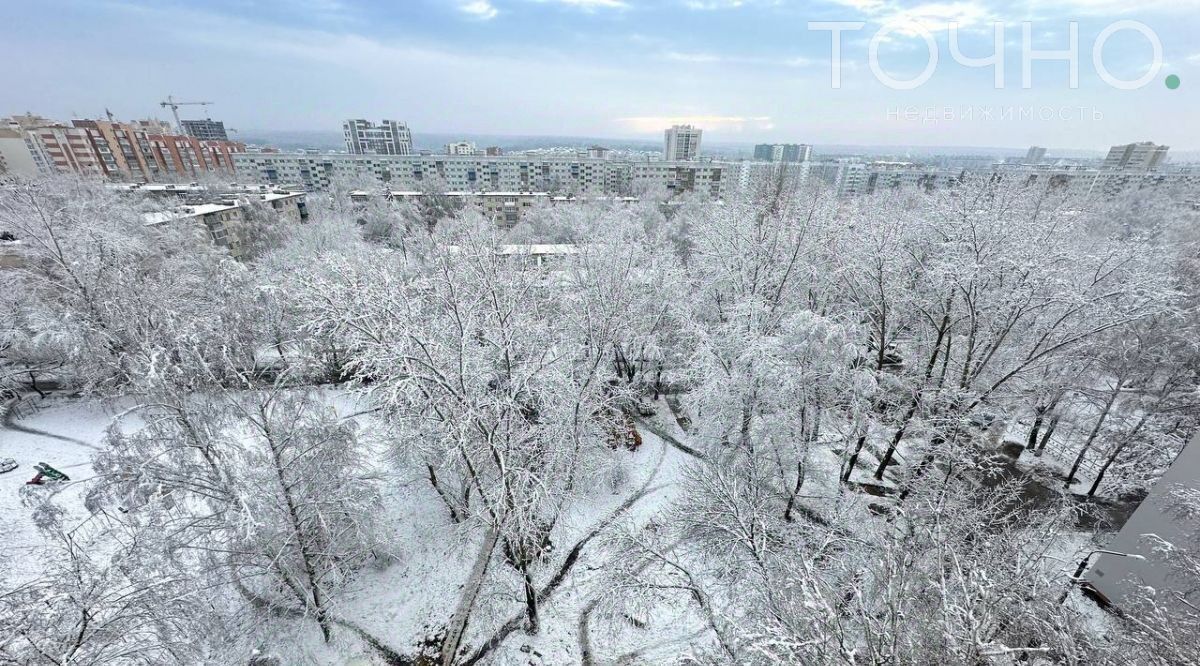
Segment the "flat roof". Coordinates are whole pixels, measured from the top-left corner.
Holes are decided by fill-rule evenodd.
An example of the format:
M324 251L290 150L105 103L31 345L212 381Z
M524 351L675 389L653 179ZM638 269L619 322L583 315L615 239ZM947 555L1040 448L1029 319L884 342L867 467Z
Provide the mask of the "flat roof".
M164 211L153 212L144 214L143 219L147 225L154 225L177 220L198 217L214 213L222 212L238 208L238 203L224 203L222 204L203 204L183 206Z

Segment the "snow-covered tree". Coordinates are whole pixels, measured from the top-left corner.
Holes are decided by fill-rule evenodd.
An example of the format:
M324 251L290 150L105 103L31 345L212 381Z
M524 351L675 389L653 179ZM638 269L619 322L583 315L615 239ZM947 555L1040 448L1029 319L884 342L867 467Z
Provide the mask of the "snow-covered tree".
M16 313L8 331L6 358L41 370L54 363L52 370L79 389L104 393L124 391L159 378L182 385L220 385L236 381L236 373L253 368L256 323L246 269L205 239L203 229L184 223L149 226L134 203L92 181L55 179L13 185L0 192L0 228L20 239L20 265L0 272L0 295Z
M215 399L193 398L144 406L145 428L126 433L118 423L109 430L108 447L93 464L103 479L91 503L123 510L131 527L160 536L159 546L182 571L203 573L216 584L233 585L253 603L315 619L327 641L333 631L332 608L335 591L377 551L377 491L352 425L341 420L315 396L278 390Z
M61 509L45 503L36 510L49 517L42 526L47 542L35 550L41 567L35 578L17 581L0 579L5 585L0 594L0 664L105 666L110 665L185 664L233 658L233 653L223 651L230 646L219 638L226 628L192 573L166 568L137 536L97 515L85 524L67 529L61 521Z
M608 457L611 402L603 372L623 315L618 301L595 300L596 290L576 289L569 270L543 266L536 257L509 250L494 224L468 215L461 223L440 222L429 255L417 264L400 260L369 266L339 261L330 276L316 276L308 286L307 307L316 314L316 328L347 342L355 375L370 385L373 398L393 427L398 457L422 467L453 520L481 526L486 547L497 545L508 563L519 573L529 629L537 631L539 620L534 572L546 555L555 523L588 475L587 469Z

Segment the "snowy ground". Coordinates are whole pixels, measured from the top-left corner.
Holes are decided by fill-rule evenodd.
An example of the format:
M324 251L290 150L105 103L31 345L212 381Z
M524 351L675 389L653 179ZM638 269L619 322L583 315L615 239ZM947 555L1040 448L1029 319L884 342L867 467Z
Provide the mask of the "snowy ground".
M387 454L386 442L372 440L377 427L354 396L329 391L328 399L343 417L356 420L366 441L374 447L384 488L391 557L366 570L340 598L346 599L337 614L406 653L431 629L446 623L471 566L480 539L450 521L442 504L420 475L407 476L382 462ZM14 457L20 467L0 476L0 555L8 567L10 584L39 574L38 549L44 541L21 498L28 493L52 493L67 513L65 524L74 526L89 517L82 503L88 480L94 477L90 458L102 445L105 431L120 413L123 428L137 427L138 421L126 415L132 403L53 398L43 400L25 399L13 409L10 422L0 429L0 457ZM677 479L690 456L642 427L643 444L637 452L616 451L612 477L622 477L617 485L609 477L589 483L583 496L559 523L553 536L557 549L540 571L540 586L558 568L570 547L639 489L650 492L622 516L622 524L636 528L677 497ZM543 628L536 637L515 631L491 657L490 663L580 663L579 619L588 603L597 595L607 555L595 546L585 549L566 583L556 591L543 609ZM592 649L599 664L608 660L606 645L619 636L623 649L650 663L686 651L681 641L695 632L695 619L685 607L676 615L661 613L648 627L616 626L600 617L594 620ZM363 663L364 651L348 636L330 649L322 645L312 627L274 627L274 637L286 645L280 652L293 656L305 653L327 663ZM511 576L514 594L481 600L488 611L468 628L464 643L473 646L487 639L504 620L521 612L516 576L499 564L489 574L501 580ZM26 486L38 462L48 463L71 476L71 482L56 485ZM663 402L655 424L680 441L686 438Z
M400 652L409 653L433 628L445 626L468 575L481 540L478 531L452 524L443 505L420 474L403 472L387 462L388 443L375 435L381 430L356 396L330 389L325 396L342 417L356 420L365 442L373 449L384 493L389 552L361 575L341 597L337 615L369 632ZM0 431L0 457L14 457L21 467L0 477L0 556L16 581L38 574L37 549L42 540L21 500L24 493L53 493L68 513L67 525L86 519L82 493L93 472L90 463L115 415L127 412L132 404L52 398L44 401L24 401ZM691 645L707 640L693 608L660 608L639 627L630 621L585 612L604 590L604 574L611 556L597 540L584 549L570 576L542 608L543 627L535 637L516 630L489 656L488 664L551 664L584 663L581 635L589 635L590 663L664 663L687 653ZM688 439L663 401L657 402L658 414L641 425L643 444L637 452L617 451L611 475L590 480L582 495L554 529L554 553L538 572L537 585L544 585L561 564L569 549L639 489L649 491L621 517L621 527L636 529L678 497L680 475L690 461ZM376 655L346 631L330 646L322 645L315 628L292 621L264 628L264 644L291 663L371 664ZM838 439L814 449L801 504L817 511L851 511L867 516L866 505L879 498L842 494L837 481L845 444ZM489 638L498 626L522 611L518 579L510 567L493 563L489 589L499 590L482 600L463 641L471 649ZM70 475L72 482L56 486L26 487L37 462L47 462ZM1077 561L1078 550L1090 534L1066 535L1060 557L1065 572ZM873 456L865 455L858 476L872 483ZM137 427L137 420L124 417L124 427Z
M30 493L53 493L68 513L67 525L86 518L82 496L86 481L92 477L91 457L98 450L105 431L121 404L105 406L97 402L59 399L38 402L36 407L27 399L13 409L14 421L6 427L0 425L0 457L15 459L20 466L16 469L0 476L0 553L14 579L20 580L38 573L35 549L43 542L22 500L23 495ZM71 482L42 486L27 486L26 482L36 474L33 467L42 461L69 475Z

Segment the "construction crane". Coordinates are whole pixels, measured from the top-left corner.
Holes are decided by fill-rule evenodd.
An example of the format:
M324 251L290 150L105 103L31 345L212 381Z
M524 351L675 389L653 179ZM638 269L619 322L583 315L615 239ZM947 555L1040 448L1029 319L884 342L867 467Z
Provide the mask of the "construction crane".
M169 108L172 110L177 129L182 132L183 130L178 113L179 106L190 105L196 105L203 106L212 105L212 102L205 101L187 102L174 100L173 96L169 95L166 101L160 102L160 106L164 108Z

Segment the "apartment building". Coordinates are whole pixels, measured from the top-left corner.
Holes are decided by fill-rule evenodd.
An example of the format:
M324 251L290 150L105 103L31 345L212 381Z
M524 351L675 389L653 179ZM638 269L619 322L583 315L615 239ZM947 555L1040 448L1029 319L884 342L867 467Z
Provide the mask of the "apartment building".
M1132 170L1149 171L1158 169L1164 165L1169 146L1155 144L1151 142L1139 142L1111 147L1103 163L1103 168L1107 170Z
M299 223L308 218L304 192L272 191L259 194L248 194L240 193L214 197L205 202L179 205L156 212L146 213L143 217L145 224L152 226L179 223L190 223L201 225L215 244L228 250L233 257L240 259L245 257L246 246L244 241L246 213L245 199L250 198L259 200L275 214L290 222Z
M45 124L22 130L30 160L35 163L38 173L44 174L73 172L88 175L104 175L103 166L86 129L68 126L60 123L49 121Z
M806 183L810 178L811 162L775 162L752 160L729 164L723 177L729 179L725 191L735 191L741 193L752 192L759 184L776 181L781 178L791 184Z
M810 145L804 144L759 144L755 146L754 157L755 161L796 163L810 161L812 154L812 149Z
M225 127L223 121L216 121L209 119L204 119L200 120L180 120L181 128L185 134L200 140L209 141L228 141L229 138Z
M245 150L244 144L216 139L204 140L177 134L153 134L139 129L133 124L108 121L76 120L73 125L87 129L97 153L101 158L105 175L113 179L129 178L144 182L185 177L194 177L203 172L233 172L231 155Z
M445 151L446 155L456 155L469 156L477 154L476 145L472 142L462 141L460 142L454 142L446 144Z
M812 159L812 147L807 144L784 144L781 151L781 162L806 162Z
M692 161L698 159L701 144L702 130L691 125L675 125L664 131L664 143L663 160L668 162L681 161Z
M21 132L30 159L35 165L37 172L43 174L72 172L90 175L102 175L106 173L103 158L97 150L89 129L74 124L70 125L28 113L22 116L14 116L5 120L8 126Z
M787 176L801 182L823 182L843 198L902 188L934 189L953 186L967 174L998 177L1031 184L1048 183L1070 194L1107 197L1142 188L1200 190L1200 170L1147 171L997 164L973 169L934 167L905 162L865 162L854 159L777 163L773 162L637 161L584 157L411 155L407 156L358 156L324 153L238 153L231 155L239 181L268 183L324 191L337 181L374 180L380 187L396 191L483 192L545 192L553 196L635 196L656 192L678 195L693 193L717 200L749 191L753 184L784 170Z
M721 199L724 195L723 189L726 166L714 163L695 163L684 161L670 162L638 162L628 163L630 187L629 191L638 194L664 189L669 195L679 195L693 192L710 199Z
M386 194L388 199L400 201L419 202L429 197L444 197L461 202L465 206L472 207L485 217L505 226L515 225L527 211L538 205L548 204L553 199L548 192L461 192L451 191L434 194L425 191L405 190L394 190ZM350 193L353 200L364 200L372 195L359 191Z
M347 152L354 155L410 155L413 151L410 131L406 124L397 121L384 119L378 126L364 119L350 119L343 122L343 131Z
M99 158L101 169L105 176L112 178L130 178L138 181L149 182L156 179L162 171L160 161L156 157L150 141L150 134L129 124L105 120L93 120L82 119L72 121L73 126L85 130L94 151Z
M22 153L20 146L11 140L4 142L5 162L21 163L23 171L29 171L28 164L33 163L33 173L76 173L143 182L193 177L202 172L220 171L233 173L232 154L246 150L242 143L218 140L202 140L188 136L154 133L162 127L159 121L118 122L111 120L76 119L69 125L28 114L9 118L0 123L9 132L18 132L23 139L24 149Z
M693 191L715 198L721 197L725 165L708 162L634 162L576 156L530 157L517 155L485 156L412 155L408 156L359 156L335 154L263 154L241 153L233 156L239 180L294 185L311 190L326 190L337 180L373 179L382 186L392 189L485 192L527 192L534 191L592 196L630 194L659 189L674 194Z
M638 197L613 197L609 196L585 197L554 195L548 192L456 192L452 191L436 193L425 191L409 191L399 190L387 192L384 196L391 200L419 202L431 197L444 197L462 202L466 206L472 207L485 217L502 225L509 226L515 225L530 210L539 206L550 206L569 205L590 201L611 203L617 205L625 205L638 202ZM361 202L378 195L362 191L354 191L349 194L352 200Z
M218 140L201 140L190 136L176 135L156 135L149 137L159 158L160 165L164 172L173 176L194 176L203 171L234 172L233 155L246 152L242 143Z
M39 172L38 167L26 142L24 132L18 130L0 126L0 176L7 175L14 175L26 177L36 176Z
M998 165L984 169L943 169L898 162L877 162L867 163L849 160L835 162L814 163L808 170L809 178L819 178L830 185L841 197L851 197L900 188L917 188L932 189L950 187L969 176L994 178L1033 185L1047 184L1066 194L1086 198L1106 198L1137 190L1150 189L1164 191L1175 190L1200 193L1200 171L1176 171L1112 170L1088 168L1016 165Z

